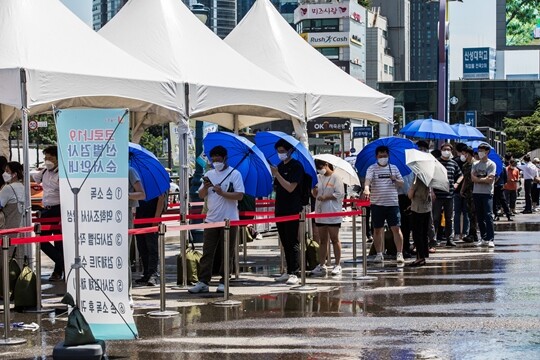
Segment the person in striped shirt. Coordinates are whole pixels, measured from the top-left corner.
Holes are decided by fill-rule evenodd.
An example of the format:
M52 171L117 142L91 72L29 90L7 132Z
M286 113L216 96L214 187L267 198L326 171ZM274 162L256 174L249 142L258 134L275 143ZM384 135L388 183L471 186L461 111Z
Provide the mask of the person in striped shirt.
M400 227L401 223L398 196L397 188L404 185L403 179L398 169L395 165L389 163L389 148L386 146L378 146L375 151L377 162L369 167L366 173L363 197L370 200L371 206L372 223L374 228L374 244L377 254L373 262L382 263L384 259L383 255L384 227L385 220L392 232L397 251L396 259L399 264L403 264L404 260L402 251L403 247L403 237Z

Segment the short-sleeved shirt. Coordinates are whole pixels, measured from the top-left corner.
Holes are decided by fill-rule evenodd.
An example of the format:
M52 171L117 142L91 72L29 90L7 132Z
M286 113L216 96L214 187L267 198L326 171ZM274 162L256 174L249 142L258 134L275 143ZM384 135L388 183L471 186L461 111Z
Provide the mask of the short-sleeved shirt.
M371 184L371 193L370 200L372 204L383 206L399 206L398 193L395 184L391 179L392 175L396 176L397 179L403 181L403 179L398 169L395 165L389 164L386 166L381 166L376 163L368 167L366 174L366 180L370 180Z
M296 187L290 194L286 189L282 187L278 180L274 180L274 184L276 195L275 216L291 215L300 213L302 209L302 198L301 193L302 187L302 183L304 176L304 169L301 163L295 159L290 159L287 163L281 162L278 166L278 172L285 180L291 183L297 183Z
M131 167L129 167L128 177L129 183L129 192L135 192L135 189L134 184L141 181L138 171ZM130 208L137 207L139 206L139 201L137 200L129 199L129 203L128 203Z
M472 174L480 178L485 178L491 175L494 176L496 175L496 164L492 161L488 159L487 162L480 161L473 164L472 169ZM489 184L478 183L474 183L473 194L494 194L494 184L493 182Z
M34 181L42 185L43 191L43 199L42 201L44 206L53 206L60 205L60 196L59 175L58 166L54 169L50 170L46 169L41 172L33 174Z
M453 197L454 189L454 185L459 177L463 174L458 164L452 159L446 160L442 158L439 158L439 162L447 169L447 175L449 183L449 190L448 192L438 189L434 189L435 196L440 199L451 198Z
M503 188L506 190L512 190L514 191L518 189L518 182L520 174L519 173L519 169L509 166L503 171L507 171L507 181Z
M344 196L344 186L342 180L334 173L330 176L318 175L317 194L319 196L327 196L331 195L336 198L333 199L322 201L317 200L315 206L315 211L318 213L338 213L342 211L342 204ZM315 219L315 222L321 224L338 224L342 222L342 216L338 217L320 218Z
M206 222L218 222L226 220L224 219L235 220L239 220L238 201L226 198L217 194L212 187L208 187L207 204L208 210L206 214ZM235 169L229 166L221 171L218 171L214 169L208 171L205 175L209 179L212 184L220 186L224 192L237 192L244 193L245 191L243 180L241 174ZM203 188L205 184L202 184L199 190Z
M416 178L413 185L412 184L412 189L414 189L414 195L411 201L411 211L418 213L427 213L432 211L432 206L431 191L420 179Z

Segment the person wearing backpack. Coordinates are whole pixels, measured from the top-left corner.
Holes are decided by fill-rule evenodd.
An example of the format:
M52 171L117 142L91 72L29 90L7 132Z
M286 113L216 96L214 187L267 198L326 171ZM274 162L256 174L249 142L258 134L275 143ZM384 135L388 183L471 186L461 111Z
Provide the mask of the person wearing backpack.
M303 195L302 191L304 178L304 169L301 163L297 160L290 157L295 148L283 138L276 142L274 146L281 161L277 167L271 166L272 175L274 176L274 184L276 196L275 209L275 217L291 215L297 215L302 211L303 203ZM278 282L285 282L289 285L294 285L299 283L298 274L300 267L299 259L300 251L300 247L298 235L299 231L299 220L291 220L293 221L279 222L276 224L279 236L285 255L287 270L284 274L275 279Z
M2 175L5 184L0 191L0 208L4 218L4 222L0 228L5 229L17 228L21 227L24 211L24 193L25 189L23 183L23 166L18 162L8 162Z
M211 149L209 154L212 161L213 169L209 170L203 177L203 182L200 187L198 194L201 199L207 199L207 210L205 222L210 223L221 222L227 219L232 220L239 220L238 201L242 200L245 190L241 174L235 169L227 165L227 149L220 145ZM216 253L220 253L219 249L223 247L224 239L224 227L204 229L203 238L203 255L201 259L200 266L199 282L187 290L190 294L209 292L209 283L211 279L214 260ZM231 240L236 238L237 227L230 227L230 233L229 252L231 255L228 260L232 269L232 261L235 248L235 243ZM216 292L224 292L224 268L222 262L220 269L221 279Z

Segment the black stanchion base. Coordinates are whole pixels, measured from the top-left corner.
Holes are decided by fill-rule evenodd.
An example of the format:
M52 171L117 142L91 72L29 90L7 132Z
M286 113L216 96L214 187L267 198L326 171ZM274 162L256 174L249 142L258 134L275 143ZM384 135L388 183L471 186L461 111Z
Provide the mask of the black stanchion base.
M241 304L241 302L236 300L223 300L212 303L212 305L220 307L229 307L240 306Z
M105 342L101 340L97 340L97 344L90 344L75 346L64 346L64 342L61 342L56 345L53 350L53 360L71 360L75 359L80 360L98 360L102 359L106 352L106 347Z
M27 341L26 339L18 338L9 338L7 339L0 339L0 346L13 345L18 345L26 343Z
M158 310L154 311L151 311L147 313L147 317L148 316L152 318L162 318L173 317L179 315L179 312L177 311L168 310L160 311L162 310Z

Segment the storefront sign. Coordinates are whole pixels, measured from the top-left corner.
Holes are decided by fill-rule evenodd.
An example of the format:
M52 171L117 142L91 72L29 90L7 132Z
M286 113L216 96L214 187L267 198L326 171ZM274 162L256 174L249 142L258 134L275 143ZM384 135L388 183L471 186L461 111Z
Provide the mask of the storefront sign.
M347 3L341 3L339 4L306 4L300 5L295 9L294 14L294 22L297 23L302 20L306 19L341 18L349 16L349 9Z
M314 120L307 122L307 129L308 133L340 133L344 131L349 131L350 127L350 119L330 118L319 118Z
M315 47L344 47L349 45L349 34L345 32L335 33L337 32L325 32L321 33L307 33L307 40L309 44Z

